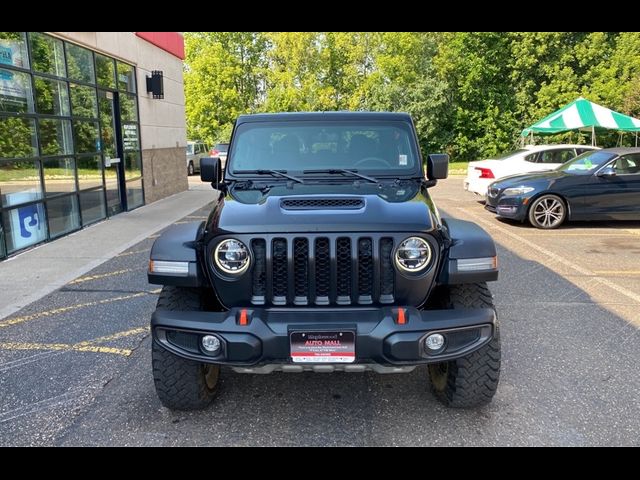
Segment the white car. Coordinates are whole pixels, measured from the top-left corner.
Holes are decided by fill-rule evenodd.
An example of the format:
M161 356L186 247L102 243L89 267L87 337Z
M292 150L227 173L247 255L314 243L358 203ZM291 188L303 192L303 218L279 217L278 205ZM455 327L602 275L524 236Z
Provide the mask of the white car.
M464 181L464 189L486 198L488 185L496 180L507 176L554 169L562 164L587 151L600 149L597 147L582 145L559 144L555 145L529 145L495 158L469 162L468 166L467 175Z

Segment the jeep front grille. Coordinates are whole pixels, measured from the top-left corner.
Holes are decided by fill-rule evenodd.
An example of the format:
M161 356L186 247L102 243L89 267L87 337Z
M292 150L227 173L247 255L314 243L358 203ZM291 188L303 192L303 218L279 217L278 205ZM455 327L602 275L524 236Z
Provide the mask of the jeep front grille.
M369 237L343 236L332 239L320 236L310 238L306 237L274 238L269 242L262 239L253 239L250 244L253 251L252 288L251 303L258 305L271 304L275 306L292 305L302 306L307 305L369 305L376 302L387 304L394 302L394 282L395 274L391 259L394 241L391 237L373 238Z

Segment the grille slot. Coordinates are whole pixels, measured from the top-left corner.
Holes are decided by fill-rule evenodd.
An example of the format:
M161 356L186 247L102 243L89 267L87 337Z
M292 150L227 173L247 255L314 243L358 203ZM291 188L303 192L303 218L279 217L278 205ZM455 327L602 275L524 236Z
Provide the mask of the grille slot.
M296 199L281 199L281 208L288 210L303 210L326 209L359 209L364 207L364 200L360 198L318 198Z
M380 297L379 301L382 303L393 303L394 299L394 272L392 263L393 239L391 238L382 238L380 241L380 264L381 270L380 293Z
M307 305L308 301L309 283L308 271L309 269L309 243L307 238L294 238L294 249L293 253L294 257L294 291L295 297L293 302L297 305Z
M254 256L255 262L252 274L252 297L251 302L257 305L261 305L265 304L266 288L266 243L264 239L254 239L251 244Z
M315 240L315 284L316 294L315 303L318 305L329 305L330 283L330 243L328 238L321 237Z
M358 243L358 303L363 304L368 304L372 303L373 289L373 267L372 242L370 238L361 238Z
M336 303L343 305L351 303L352 264L351 243L351 238L338 238L336 244L337 275L336 288Z
M279 238L273 240L273 295L273 305L286 305L287 301L288 278L287 263L287 244L286 239Z

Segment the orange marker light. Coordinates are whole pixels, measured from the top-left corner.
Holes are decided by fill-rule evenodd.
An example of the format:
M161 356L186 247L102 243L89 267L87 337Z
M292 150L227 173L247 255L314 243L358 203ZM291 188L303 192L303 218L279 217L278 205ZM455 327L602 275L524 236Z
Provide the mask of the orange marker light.
M246 309L242 309L240 313L239 321L239 325L244 326L248 325L247 311Z
M405 309L401 308L398 309L397 324L403 325L406 324Z

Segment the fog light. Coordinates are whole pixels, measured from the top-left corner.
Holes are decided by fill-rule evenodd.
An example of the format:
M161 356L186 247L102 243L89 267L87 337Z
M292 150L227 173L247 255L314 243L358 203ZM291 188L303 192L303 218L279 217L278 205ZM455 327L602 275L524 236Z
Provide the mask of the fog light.
M441 349L444 345L445 341L444 336L438 333L436 333L428 336L425 340L425 348L430 351L436 351Z
M219 351L221 346L220 340L216 337L211 335L207 335L202 338L201 342L204 350L210 353L215 353Z

